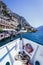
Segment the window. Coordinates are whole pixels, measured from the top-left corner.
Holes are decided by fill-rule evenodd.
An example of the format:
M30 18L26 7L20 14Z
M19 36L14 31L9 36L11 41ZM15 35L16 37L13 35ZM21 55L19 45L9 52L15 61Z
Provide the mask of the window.
M9 61L8 63L7 61L6 65L10 65Z
M37 61L36 60L35 65L40 65L39 61Z

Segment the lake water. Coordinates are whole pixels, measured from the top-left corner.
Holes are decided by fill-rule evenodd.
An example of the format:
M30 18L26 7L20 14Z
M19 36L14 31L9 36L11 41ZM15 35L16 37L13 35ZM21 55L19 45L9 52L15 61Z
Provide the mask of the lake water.
M24 38L26 38L33 41L38 43L39 44L43 45L43 31L38 31L34 33L23 33L22 36ZM14 40L20 37L20 35L17 36L12 38L13 39L12 40L11 39L11 38L3 39L5 40L0 41L0 47L8 43L9 42L10 42L13 40Z

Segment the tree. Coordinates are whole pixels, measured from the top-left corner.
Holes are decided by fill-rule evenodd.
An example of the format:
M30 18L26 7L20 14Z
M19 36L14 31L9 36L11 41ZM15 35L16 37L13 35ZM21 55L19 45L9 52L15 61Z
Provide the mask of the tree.
M2 30L4 29L0 28L0 32L4 31Z

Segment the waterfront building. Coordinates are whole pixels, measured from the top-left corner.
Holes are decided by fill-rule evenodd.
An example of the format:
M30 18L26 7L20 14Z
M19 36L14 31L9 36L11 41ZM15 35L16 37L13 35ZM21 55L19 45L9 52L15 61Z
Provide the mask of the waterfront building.
M0 16L0 28L4 30L4 29L8 30L7 29L15 30L15 28L18 24L18 19L13 17L13 20L10 20L10 19L6 17Z

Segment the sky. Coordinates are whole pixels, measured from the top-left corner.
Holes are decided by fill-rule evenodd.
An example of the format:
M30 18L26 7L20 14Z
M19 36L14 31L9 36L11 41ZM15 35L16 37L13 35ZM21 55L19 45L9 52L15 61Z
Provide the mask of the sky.
M11 9L11 11L13 11L15 13L19 14L19 15L24 17L31 26L36 27L43 26L43 0L3 0L4 3L6 3L7 7Z

